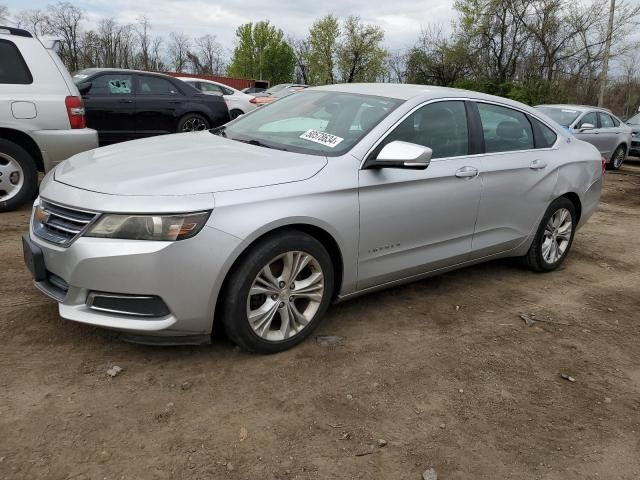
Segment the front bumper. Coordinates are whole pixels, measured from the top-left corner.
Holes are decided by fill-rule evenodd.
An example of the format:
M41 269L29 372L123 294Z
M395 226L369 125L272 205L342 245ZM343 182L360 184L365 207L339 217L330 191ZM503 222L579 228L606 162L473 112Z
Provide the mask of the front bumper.
M69 320L144 336L149 335L168 337L207 335L211 333L216 299L228 267L228 261L239 244L239 239L206 225L194 238L173 242L122 240L80 237L66 248L52 244L41 239L30 230L29 240L42 250L47 280L35 282L39 289L59 302L59 316ZM166 305L170 313L161 317L140 317L99 311L89 308L91 292L99 292L126 295L158 296ZM52 290L50 285L57 282L66 285L66 289Z
M44 171L47 172L64 160L72 156L82 152L94 149L98 147L98 136L96 131L88 128L82 129L52 130L39 130L32 133L35 140L39 147L43 157Z
M630 148L628 154L632 156L640 157L640 140L638 140L632 139Z

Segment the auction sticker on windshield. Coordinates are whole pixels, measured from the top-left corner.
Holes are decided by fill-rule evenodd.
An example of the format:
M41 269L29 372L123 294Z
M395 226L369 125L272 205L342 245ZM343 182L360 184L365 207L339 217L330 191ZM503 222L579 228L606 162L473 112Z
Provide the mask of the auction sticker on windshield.
M320 144L328 147L333 148L345 139L340 137L324 132L312 129L310 129L303 133L300 138Z

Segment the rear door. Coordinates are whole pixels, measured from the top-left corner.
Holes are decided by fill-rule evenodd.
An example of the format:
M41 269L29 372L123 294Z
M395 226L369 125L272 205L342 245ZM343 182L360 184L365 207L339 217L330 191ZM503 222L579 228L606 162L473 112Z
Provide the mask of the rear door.
M128 73L103 73L90 78L91 88L83 97L86 113L87 126L98 131L101 146L102 145L129 140L135 138L135 98L133 88L133 76Z
M619 137L619 133L621 132L620 123L614 120L611 116L604 112L598 112L598 115L600 123L600 129L601 142L604 149L602 152L606 158L611 158L613 152L620 142ZM619 126L615 126L617 122Z
M482 191L477 221L473 241L471 258L479 258L513 249L527 238L537 224L552 198L558 174L557 169L562 159L554 145L557 140L556 134L541 122L521 111L507 106L477 101L476 105L482 127L485 153L482 157Z
M176 132L178 119L181 111L181 107L185 100L183 93L168 79L152 75L136 74L136 131L138 137L143 137Z

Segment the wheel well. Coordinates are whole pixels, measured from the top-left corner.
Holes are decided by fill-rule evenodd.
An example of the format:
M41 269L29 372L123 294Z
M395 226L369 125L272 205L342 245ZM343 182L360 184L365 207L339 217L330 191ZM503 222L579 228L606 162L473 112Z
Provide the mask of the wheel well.
M226 290L227 282L232 272L251 250L254 245L267 237L286 231L298 231L303 232L313 237L321 243L327 250L332 261L334 270L334 290L331 298L335 298L340 291L343 277L343 261L341 252L337 243L330 233L319 227L307 224L292 224L277 228L263 234L248 245L235 261L227 273L219 292L214 315L214 329L216 323L215 319L219 318L219 314L222 304L219 300Z
M18 144L28 152L34 160L36 165L37 170L43 172L44 170L44 164L41 151L35 141L28 135L20 131L6 128L0 128L0 137Z
M577 217L577 222L579 222L581 217L582 209L580 200L578 195L572 192L568 192L561 196L562 197L569 199L573 204L575 208Z

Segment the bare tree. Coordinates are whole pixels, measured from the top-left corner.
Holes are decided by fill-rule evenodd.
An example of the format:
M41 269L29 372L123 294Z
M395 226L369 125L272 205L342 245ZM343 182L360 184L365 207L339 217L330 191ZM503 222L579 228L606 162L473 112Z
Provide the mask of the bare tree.
M60 54L67 67L73 72L79 70L80 66L79 60L81 47L80 43L81 35L81 23L84 17L83 11L68 2L60 2L48 8L50 9L48 15L50 22L51 33L60 37L62 43L61 46Z
M212 74L217 74L222 71L224 64L223 55L224 57L224 49L214 35L207 34L195 39L195 45L197 49L197 56L202 72L199 73Z
M191 43L189 38L186 34L172 32L170 35L170 41L168 47L168 56L169 66L176 72L184 72L189 62L188 54Z
M0 23L4 25L9 23L9 11L7 6L5 5L0 4Z
M399 50L392 51L387 58L387 68L389 75L389 81L392 82L403 83L406 81L407 67L407 53Z
M310 59L310 44L308 39L297 39L289 38L289 44L293 47L295 58L295 69L294 74L296 82L306 84L310 84L310 67L309 63Z
M140 56L141 68L148 71L151 67L151 46L152 40L150 36L150 20L145 16L138 17L138 27L136 31L138 37L138 41L140 49Z
M36 36L40 37L51 33L51 23L47 13L39 9L35 9L31 10L23 10L17 14L15 22L18 27L27 30Z

